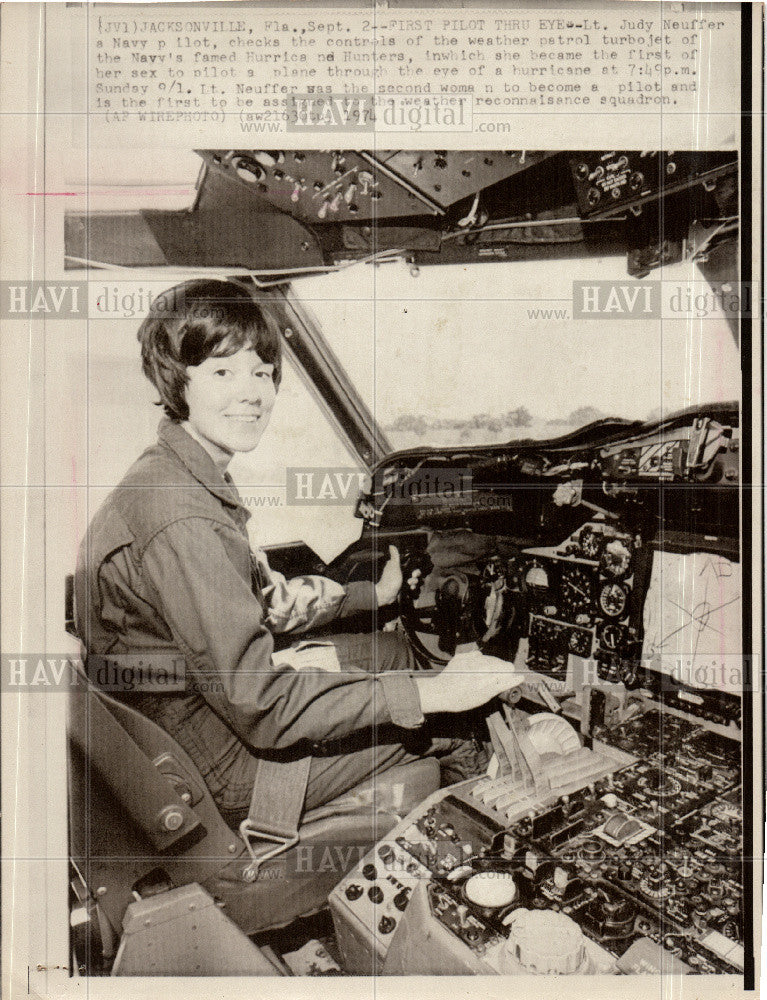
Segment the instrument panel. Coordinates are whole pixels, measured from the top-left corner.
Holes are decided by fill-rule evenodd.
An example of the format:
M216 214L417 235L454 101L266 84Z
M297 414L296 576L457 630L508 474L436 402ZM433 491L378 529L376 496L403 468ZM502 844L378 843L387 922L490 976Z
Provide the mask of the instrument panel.
M713 672L708 687L689 683L684 671L667 672L676 663L669 652L665 673L663 663L664 636L686 635L685 626L716 635L728 622L710 614L705 617L705 579L719 571L737 579L738 565L724 557L677 555L678 562L664 568L663 553L619 520L591 520L584 522L555 545L519 547L502 536L486 536L465 532L432 532L417 551L405 548L404 573L406 582L400 598L400 620L419 659L427 665L448 660L459 647L474 643L483 652L517 663L520 651L527 668L570 690L576 676L609 690L611 684L646 695L666 706L721 725L740 724L741 703L738 691L716 685ZM651 637L653 646L647 646L646 613L650 593L656 619L670 605L677 616ZM652 583L665 577L672 589L651 591ZM725 605L739 599L736 585L726 593Z
M504 746L535 747L510 766L435 794L407 817L360 867L336 888L329 899L345 968L356 974L740 974L744 971L743 830L739 694L727 689L695 688L657 671L644 648L648 594L661 606L667 595L651 588L663 561L637 525L602 511L546 545L516 545L506 537L433 531L418 558L405 568L405 626L432 631L446 657L466 641L551 679L570 721L557 714L527 715L519 709L538 710L527 701L517 699L510 743L498 742L497 723L488 720L495 757ZM546 752L534 735L556 725L570 728L570 738ZM698 572L707 563L681 555L672 575L684 591L686 570ZM534 761L529 773L522 757ZM584 669L578 687L578 660Z
M577 788L539 790L537 802L518 795L505 799L497 778L476 779L436 794L407 817L333 892L330 903L345 967L354 973L429 974L636 974L640 973L737 974L743 971L742 817L740 791L740 744L690 721L651 709L631 722L600 733L599 749L573 751L570 776L581 773ZM612 769L605 774L603 764L612 758Z
M741 593L737 535L739 430L731 413L679 414L655 426L586 428L579 439L441 455L439 461L472 462L473 481L457 505L391 504L394 486L427 465L430 453L412 450L387 466L378 486L362 497L358 514L394 543L400 531L405 553L399 620L426 666L470 645L547 679L549 700L533 684L516 688L509 699L516 705L506 742L488 719L495 761L509 745L522 753L507 769L500 764L484 777L440 791L412 812L366 862L335 889L329 901L346 969L357 974L742 974L745 968L743 827L740 724L746 660L733 652L734 681L719 673L699 677L681 663L688 648L703 662L734 630ZM571 729L559 750L542 750L535 737L558 723ZM372 884L388 877L387 858L397 865L396 883L379 895ZM543 699L552 713L528 715ZM488 494L498 498L498 507L476 501Z
M586 522L559 545L519 549L501 545L480 553L473 568L455 572L448 568L436 569L427 552L418 562L411 559L405 573L417 572L412 582L405 586L401 603L401 618L415 647L423 646L423 631L437 634L439 650L450 656L461 643L476 642L486 651L513 659L517 640L524 636L528 643L527 665L533 670L564 681L571 655L596 659L599 678L636 686L640 678L636 664L641 647L641 624L635 592L635 565L643 539L608 523Z
M580 212L584 218L606 218L626 210L627 206L638 207L666 195L697 185L713 185L733 170L732 157L719 155L703 158L688 153L646 151L585 153L571 158L570 163Z
M530 151L402 151L244 150L198 150L209 168L306 223L341 223L427 216L443 216L450 206L489 186L511 177L551 157L550 153Z
M558 546L524 549L522 555L527 561L522 577L522 592L527 594L529 611L529 650L527 661L529 668L565 680L569 655L597 659L599 679L624 682L627 686L636 685L638 678L635 663L641 644L641 629L636 615L632 613L633 571L635 557L642 544L641 539L608 524L589 521Z

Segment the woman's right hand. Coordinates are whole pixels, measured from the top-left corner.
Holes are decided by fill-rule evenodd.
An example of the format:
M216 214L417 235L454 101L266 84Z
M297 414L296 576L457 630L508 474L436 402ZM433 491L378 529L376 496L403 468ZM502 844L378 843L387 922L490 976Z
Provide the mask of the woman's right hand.
M486 703L503 692L517 686L525 681L527 674L515 671L510 663L499 658L474 651L456 654L439 674L430 677L416 674L414 679L418 688L423 714L467 711Z

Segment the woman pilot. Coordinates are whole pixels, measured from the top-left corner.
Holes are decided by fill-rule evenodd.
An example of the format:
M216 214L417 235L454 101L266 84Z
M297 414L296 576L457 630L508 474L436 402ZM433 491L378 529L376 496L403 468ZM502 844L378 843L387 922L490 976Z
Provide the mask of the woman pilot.
M305 809L320 806L383 770L424 753L450 753L458 741L429 740L424 716L472 710L522 680L507 664L478 654L456 656L439 674L415 673L408 644L395 633L334 636L332 669L295 669L297 664L273 659L273 633L305 631L395 600L402 578L395 549L377 584L355 583L343 586L322 577L306 576L290 581L270 570L262 553L251 552L246 526L249 516L226 469L235 453L255 450L269 422L281 379L281 334L273 315L236 282L204 279L185 282L158 296L138 332L144 372L159 393L164 412L156 443L139 457L93 518L79 554L76 578L77 631L89 657L140 653L146 661L182 656L186 666L185 691L122 694L123 698L171 733L195 762L225 819L234 826L247 814L258 758L289 762L309 757Z

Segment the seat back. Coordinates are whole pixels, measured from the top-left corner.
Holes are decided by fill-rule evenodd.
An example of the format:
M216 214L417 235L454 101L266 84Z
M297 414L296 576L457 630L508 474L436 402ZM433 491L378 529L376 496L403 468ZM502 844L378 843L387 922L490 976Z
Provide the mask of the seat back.
M119 937L124 913L137 894L144 896L196 882L225 904L227 914L248 934L286 924L325 905L329 891L394 824L409 807L439 787L439 767L434 759L419 760L390 770L375 778L375 787L360 788L304 818L299 845L263 865L255 882L249 882L244 875L250 860L242 840L224 821L196 765L172 736L143 714L88 684L72 695L70 714L70 823L71 853L106 919ZM400 807L380 808L381 802L402 803ZM396 785L401 795L391 794Z

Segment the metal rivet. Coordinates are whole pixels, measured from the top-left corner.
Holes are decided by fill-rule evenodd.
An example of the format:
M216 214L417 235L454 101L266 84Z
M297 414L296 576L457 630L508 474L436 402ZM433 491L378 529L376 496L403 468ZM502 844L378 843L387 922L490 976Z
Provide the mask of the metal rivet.
M173 806L169 806L161 811L159 818L160 825L166 830L173 832L181 828L184 822L184 817L182 812L177 808Z

